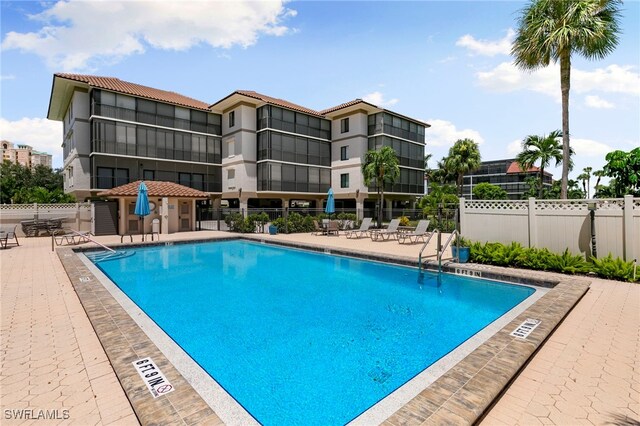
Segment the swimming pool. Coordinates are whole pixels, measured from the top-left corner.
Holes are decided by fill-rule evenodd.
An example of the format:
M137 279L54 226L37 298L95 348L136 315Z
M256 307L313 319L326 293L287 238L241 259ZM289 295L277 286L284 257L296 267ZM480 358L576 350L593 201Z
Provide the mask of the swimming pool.
M99 267L143 310L250 413L263 424L331 424L346 423L406 382L534 292L531 288L444 274L439 282L428 272L420 283L416 269L242 241L228 241L135 249L135 254L126 258L98 263Z

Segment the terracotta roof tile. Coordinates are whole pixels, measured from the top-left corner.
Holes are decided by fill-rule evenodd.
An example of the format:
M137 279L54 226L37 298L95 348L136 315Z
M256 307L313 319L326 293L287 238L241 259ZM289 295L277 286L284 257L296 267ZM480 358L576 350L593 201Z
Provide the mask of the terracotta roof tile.
M511 163L506 172L507 174L518 173L523 173L523 171L518 162L516 161L515 161ZM529 172L539 172L540 169L536 166L532 166L526 171Z
M209 110L207 103L173 92L153 88L117 79L119 78L63 73L56 73L54 76L85 83L93 87L130 95L137 96L196 109Z
M264 95L254 91L241 90L237 90L233 93L235 93L256 99L260 100L267 103L279 106L312 115L323 117L323 114L317 111L295 104L285 100Z
M170 182L160 181L144 181L147 188L149 197L164 197L187 198L207 198L210 196L207 193L190 188L185 186ZM138 192L138 188L141 181L136 181L98 193L98 196L137 196Z
M355 99L345 103L320 111L321 114L327 114L341 109L355 105L359 103L368 103L364 101L361 99ZM373 104L368 104L371 105Z

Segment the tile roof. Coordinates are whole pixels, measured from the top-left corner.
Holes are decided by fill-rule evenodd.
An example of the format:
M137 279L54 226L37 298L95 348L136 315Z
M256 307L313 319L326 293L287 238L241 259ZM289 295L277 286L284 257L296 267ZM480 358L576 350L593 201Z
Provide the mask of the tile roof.
M341 109L355 105L359 103L366 103L370 105L373 105L366 102L361 99L355 99L345 103L320 111L321 114L327 114Z
M507 174L518 173L523 173L522 169L517 161L513 161L509 166L506 172ZM539 172L540 169L536 166L532 166L526 171L529 172Z
M174 183L162 181L145 181L145 185L147 186L147 192L149 197L163 197L186 198L206 198L210 197L207 193ZM98 196L137 196L138 192L138 188L141 181L136 181L98 193Z
M256 99L271 104L279 106L301 112L322 117L323 117L323 113L298 105L285 100L264 95L254 91L241 90L237 90L233 93L235 93Z
M55 73L56 77L72 80L84 83L97 88L109 90L116 92L155 100L192 108L208 110L208 104L200 101L174 92L157 89L125 81L112 77L107 77L75 74L63 73Z

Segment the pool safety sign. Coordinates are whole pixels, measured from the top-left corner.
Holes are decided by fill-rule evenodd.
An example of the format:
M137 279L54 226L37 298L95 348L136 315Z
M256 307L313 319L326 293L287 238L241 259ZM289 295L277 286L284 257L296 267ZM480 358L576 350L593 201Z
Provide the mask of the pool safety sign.
M147 386L151 394L156 398L169 393L175 389L152 360L152 359L148 357L135 361L132 363Z
M528 318L515 329L510 335L519 338L526 339L530 334L541 322L540 320Z

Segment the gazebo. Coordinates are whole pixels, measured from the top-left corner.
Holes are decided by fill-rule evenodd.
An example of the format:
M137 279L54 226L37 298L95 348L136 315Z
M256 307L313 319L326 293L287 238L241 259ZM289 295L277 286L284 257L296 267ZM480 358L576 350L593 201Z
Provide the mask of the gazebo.
M150 233L154 218L160 221L160 233L164 234L196 230L196 200L210 198L207 193L174 183L162 181L145 181L147 189L151 213L143 222L144 229L140 230L140 221L135 212L135 205L140 181L136 181L101 192L97 195L118 200L119 222L119 234Z

